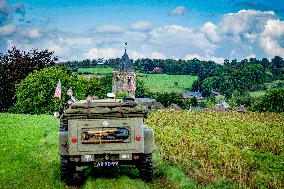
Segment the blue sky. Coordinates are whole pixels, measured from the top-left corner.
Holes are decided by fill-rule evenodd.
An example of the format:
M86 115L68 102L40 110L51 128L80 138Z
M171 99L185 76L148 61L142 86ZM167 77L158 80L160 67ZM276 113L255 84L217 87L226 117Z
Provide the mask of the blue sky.
M241 59L253 57L260 58L266 57L270 58L277 55L284 57L284 1L280 0L195 0L183 1L179 0L169 1L164 0L156 1L145 0L141 1L131 0L110 0L106 1L96 0L0 0L0 52L5 53L12 45L27 51L34 48L51 50L63 60L75 60L99 58L112 58L121 56L124 48L124 42L128 41L128 51L131 57L135 59L144 57L153 58L163 58L188 59L197 58L205 60L213 60L221 63L225 59Z

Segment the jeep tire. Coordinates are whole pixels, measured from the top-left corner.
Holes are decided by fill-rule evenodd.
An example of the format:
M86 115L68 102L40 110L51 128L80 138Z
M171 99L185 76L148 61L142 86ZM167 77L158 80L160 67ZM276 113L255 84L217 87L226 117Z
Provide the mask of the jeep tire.
M68 157L64 156L62 156L60 157L61 161L61 167L60 165L61 176L61 181L65 182L68 185L79 185L83 184L84 179L84 175L83 171L76 171L76 165L75 163L70 161Z
M140 178L145 181L147 182L151 182L153 178L153 167L152 158L152 154L144 154L141 159L140 161L139 168Z

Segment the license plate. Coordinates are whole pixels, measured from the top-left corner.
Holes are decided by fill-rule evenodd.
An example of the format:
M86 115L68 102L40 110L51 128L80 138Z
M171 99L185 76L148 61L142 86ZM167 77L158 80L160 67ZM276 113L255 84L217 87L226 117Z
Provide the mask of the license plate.
M89 162L94 161L94 155L82 155L81 161L84 162Z
M96 167L107 167L118 166L118 161L114 161L110 162L108 161L104 161L106 162L98 162L96 163Z

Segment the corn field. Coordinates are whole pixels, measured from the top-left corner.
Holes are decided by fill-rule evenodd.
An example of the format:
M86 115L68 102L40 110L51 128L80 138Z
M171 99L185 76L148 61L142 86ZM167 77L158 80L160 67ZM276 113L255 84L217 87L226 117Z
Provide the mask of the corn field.
M284 188L284 114L251 113L225 112L201 112L179 111L157 111L151 113L146 123L155 130L155 141L164 159L168 160L172 164L177 165L191 178L203 185L212 184L224 180L232 183L238 188L242 187L255 188Z

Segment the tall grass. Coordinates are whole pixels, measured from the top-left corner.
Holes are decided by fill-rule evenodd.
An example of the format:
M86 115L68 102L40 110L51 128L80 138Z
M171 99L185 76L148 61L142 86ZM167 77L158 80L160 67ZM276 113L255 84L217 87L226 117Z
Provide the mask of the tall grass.
M155 129L155 140L160 150L163 157L174 165L178 165L191 178L200 184L206 185L229 181L235 186L241 187L260 188L282 188L284 185L284 144L284 115L276 114L253 113L221 112L160 111L152 112L146 123Z

